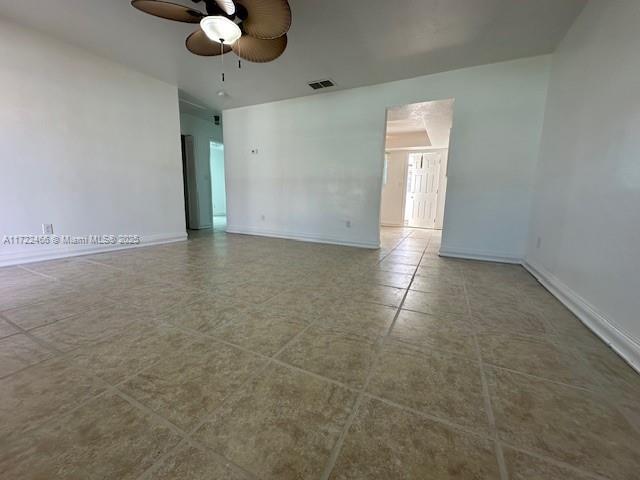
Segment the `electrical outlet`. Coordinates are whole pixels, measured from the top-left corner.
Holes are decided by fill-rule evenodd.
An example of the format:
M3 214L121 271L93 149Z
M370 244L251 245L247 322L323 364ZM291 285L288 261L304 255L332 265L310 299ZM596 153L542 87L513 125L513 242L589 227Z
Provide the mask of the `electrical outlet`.
M352 225L351 220L348 220L344 223L346 224L346 228L351 228Z
M264 221L266 220L266 217L263 213L261 216L261 220Z
M542 243L542 239L541 237L537 237L536 246L537 250L538 249L540 248Z
M259 152L260 151L256 148L254 149L252 149L251 152L253 155L257 155Z
M42 233L45 235L53 235L54 231L53 228L53 224L42 224Z

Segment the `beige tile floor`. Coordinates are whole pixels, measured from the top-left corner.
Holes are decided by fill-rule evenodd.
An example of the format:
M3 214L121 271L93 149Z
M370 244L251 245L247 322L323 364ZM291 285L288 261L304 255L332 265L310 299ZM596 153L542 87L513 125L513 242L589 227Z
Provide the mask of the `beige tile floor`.
M520 267L438 258L439 233L406 229L384 229L382 250L374 251L210 232L183 243L0 269L0 479L452 479L640 479L640 378Z

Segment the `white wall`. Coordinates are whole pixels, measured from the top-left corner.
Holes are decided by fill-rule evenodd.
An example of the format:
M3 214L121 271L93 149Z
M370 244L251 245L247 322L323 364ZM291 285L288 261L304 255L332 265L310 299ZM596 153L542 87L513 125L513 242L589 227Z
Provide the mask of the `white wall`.
M640 369L640 163L640 63L638 55L640 48L640 3L636 0L620 0L613 2L591 1L554 56L540 157L527 260L581 315L586 322Z
M52 223L56 233L73 235L96 234L139 234L147 242L167 241L186 238L184 217L179 135L178 100L176 88L52 39L0 21L0 211L0 235L40 234L42 223ZM0 245L0 265L85 252L88 248Z
M222 128L216 125L210 120L206 120L187 113L180 113L180 130L182 135L190 135L194 137L194 149L196 165L196 183L195 187L198 201L197 218L191 218L192 222L191 228L201 229L212 227L213 223L211 168L210 145L211 141L222 142Z
M228 229L232 231L284 236L373 247L378 245L381 185L385 132L385 113L387 107L432 100L455 98L454 125L443 242L443 250L449 254L460 254L509 260L522 258L525 250L533 180L542 124L550 58L543 56L461 70L373 86L224 111L224 139L226 156Z

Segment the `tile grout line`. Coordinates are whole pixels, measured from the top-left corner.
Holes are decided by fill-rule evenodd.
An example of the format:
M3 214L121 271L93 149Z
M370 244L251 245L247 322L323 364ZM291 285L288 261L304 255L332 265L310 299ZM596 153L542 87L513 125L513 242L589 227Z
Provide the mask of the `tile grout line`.
M577 468L563 462L547 457L542 454L531 452L521 448L511 446L511 444L507 442L503 442L497 438L492 439L499 445L504 445L508 447L513 450L520 451L534 457L549 461L551 463L569 468L574 471L587 475L591 478L596 478L600 479L604 477L602 477L586 472L584 472ZM72 411L74 411L87 403L96 399L113 390L108 383L106 389L105 387L105 391L88 399L73 409L69 412L66 412L60 415L56 415L55 418L63 417L67 415ZM401 303L397 308L396 316L394 318L394 323L397 318L398 312L401 309L407 294L411 286L411 282L410 284L406 289L405 294ZM394 405L394 403L367 393L362 389L361 392L366 396L377 399L381 401L386 402L391 405ZM33 367L45 362L51 361L57 357L50 357L40 362L28 366L24 369L22 369L15 373L21 372L27 368ZM434 417L433 416L433 420L445 424L449 424L453 428L459 428L461 427ZM184 437L179 443L181 444L185 441L199 446L201 445L193 440L194 439ZM482 360L481 354L480 353L481 369L481 373L484 377L484 368L487 366L492 366L489 364L485 364ZM293 367L283 363L283 365L300 371L305 373L312 374L314 373L295 367ZM467 307L470 311L469 299L466 288L466 283L465 285L465 299L467 303ZM395 406L406 411L412 411L412 410L399 404L395 405ZM474 344L477 353L479 353L479 344L476 337ZM131 378L135 377L147 368L149 368L152 366L148 366L132 375ZM426 418L431 418L426 414L422 413L418 411L414 411L413 413L423 416ZM62 352L61 355L65 362L69 352ZM412 277L412 282L415 277L417 270L420 266L419 264L416 268ZM575 386L563 384L559 382L553 382L555 383L559 383L566 386L576 388L581 388ZM273 361L265 363L264 368L266 369ZM107 383L99 377L95 377L102 383ZM246 349L246 351L257 355L257 353ZM547 381L552 381L544 378L539 378L540 380ZM519 372L513 372L523 375L532 376ZM230 346L239 347L233 344L229 344ZM426 252L427 248L423 252L423 257ZM76 368L81 368L74 365L70 365ZM396 247L386 256L390 255ZM486 378L482 380L484 384L486 381ZM468 431L468 433L472 434L475 432ZM484 388L485 385L483 385L483 393L485 393ZM37 427L35 428L40 428L44 423ZM466 278L463 278L463 282L467 280ZM318 320L314 320L312 324L316 322ZM24 331L23 333L28 333L28 331ZM53 419L49 419L47 422L51 421ZM42 341L43 344L48 342ZM125 380L119 383L124 383L126 379ZM311 326L311 324L307 326L307 328ZM21 327L17 327L22 331ZM324 379L330 381L332 379ZM488 387L486 392L488 395ZM491 439L491 436L486 438ZM36 338L37 341L41 339ZM320 376L319 376L319 378L325 378ZM15 326L11 321L10 323ZM410 238L408 236L404 238ZM212 338L211 336L206 338ZM500 366L495 368L501 368ZM504 370L510 370L505 368ZM7 376L14 375L11 374ZM531 376L537 378L539 377ZM213 450L207 449L209 451ZM495 416L494 421L495 423ZM474 334L475 337L475 331ZM490 397L489 400L490 403Z
M154 467L157 467L172 454L178 451L178 447L185 441L195 445L204 450L212 452L217 456L224 459L230 465L246 474L249 473L234 463L192 438L192 435L207 421L200 421L191 430L186 431L179 427L159 413L148 407L122 390L121 387L126 383L152 367L159 362L155 362L126 377L119 382L113 385L103 380L98 376L89 370L82 367L77 367L72 364L67 364L83 371L88 375L98 380L106 385L105 391L98 395L87 400L83 405L109 392L118 396L125 401L148 416L150 416L181 437L181 441L171 448L146 470L136 477L142 479L147 472ZM248 383L253 380L264 370L268 367L269 362L266 362L255 369L239 387L230 393L221 400L219 405L206 417L207 419L223 406L226 401L236 392ZM61 416L69 415L69 411Z
M338 381L287 363L275 357L279 355L303 334L315 324L317 320L314 320L302 330L288 341L286 344L271 357L262 353L252 350L235 343L224 340L214 335L200 332L186 327L169 323L171 326L191 335L198 338L212 340L223 345L237 349L241 351L261 358L268 362L296 371L307 374L349 390L356 392L360 390Z
M181 444L185 441L195 444L207 451L211 452L244 473L256 478L254 474L246 470L207 446L202 444L193 438L193 435L215 415L226 403L233 396L251 382L260 377L261 374L266 372L272 364L276 363L280 364L284 362L276 361L275 357L287 348L315 324L318 319L315 319L288 341L271 357L240 347L232 343L223 341L215 337L206 335L196 330L189 329L171 324L176 328L186 331L196 337L202 339L202 338L211 339L227 346L238 349L246 353L258 356L266 360L264 364L260 365L244 382L223 398L215 409L202 417L190 430L186 432L182 442L181 442L160 458L150 467L137 478L142 480L148 475L159 468L163 461L178 450ZM301 369L295 369L307 373L309 373Z
M482 357L478 339L478 332L475 328L473 335L481 370L482 382L488 408L491 408L491 414L493 425L495 448L503 480L508 480L509 476L504 457L503 445L511 449L573 471L590 478L597 480L609 480L595 473L586 471L572 465L544 455L513 445L509 442L501 439L499 437L487 384L485 371L487 367L508 372L519 377L524 377L546 383L550 383L575 390L589 393L596 396L601 397L606 386L600 381L596 381L597 388L593 388L570 384L544 377L485 362ZM549 339L546 335L515 334L517 335L539 339L555 344L558 348L565 349L554 338L561 336L555 326L552 325L553 333ZM463 285L470 318L475 323L470 304L466 285L467 279L463 270ZM621 404L615 401L608 401L619 413ZM576 354L583 365L587 363L581 352L577 350Z
M397 308L396 312L393 319L384 336L380 341L376 353L372 359L362 389L355 399L352 409L338 438L331 451L329 458L326 463L320 480L328 480L335 466L347 435L353 424L366 395L366 391L375 371L375 368L382 354L382 350L385 341L390 334L394 327L403 305L417 272L418 268L431 241L431 236L421 255L420 260L415 268L409 285L405 290L403 297Z
M50 357L37 363L28 366L20 370L20 372L48 361L60 361L68 367L81 371L89 377L103 385L104 390L96 395L89 397L68 411L61 414L53 414L30 431L34 431L49 423L53 422L60 417L65 417L83 407L94 400L103 396L108 393L117 394L132 405L134 404L124 397L125 393L117 388L136 377L153 366L156 362L141 369L132 374L127 376L119 382L113 385L91 371L91 369L77 365L69 361L69 356L74 350L66 352L58 349L46 341L33 336L30 332L16 325L16 327L21 329L23 334L38 343L53 351L57 356ZM143 407L155 416L159 417L170 424L172 429L179 429L174 425L163 417L147 407Z
M199 336L209 339L213 339L223 344L241 349L247 353L251 353L266 358L267 362L256 370L239 389L247 383L254 379L272 363L277 363L285 367L293 369L302 373L310 374L323 380L331 382L355 392L360 392L367 396L402 410L430 420L459 431L490 440L495 440L492 436L475 431L441 418L433 416L375 395L367 393L363 390L357 390L336 381L290 365L240 347L236 345L197 332ZM68 352L62 352L59 359L69 366L81 370L104 385L104 390L80 403L70 410L59 415L54 415L26 433L32 432L54 421L58 418L68 416L89 403L110 393L114 394L120 392L119 387L154 365L149 365L132 374L115 384L110 384L86 369L68 362L67 358ZM607 479L579 469L571 465L522 448L513 446L506 442L499 442L512 449L585 475L596 480L607 480ZM254 478L254 475L237 466L226 458L208 447L193 439L192 435L206 422L201 422L182 438L180 445L186 441L198 447L214 454ZM164 460L178 449L177 445L160 458ZM20 371L33 367L42 363L56 359L58 357L52 357L35 364L31 365ZM151 410L152 417L159 417L165 420L162 416ZM161 463L159 458L153 466L157 466ZM227 401L226 397L217 409ZM229 396L236 392L234 390ZM123 400L129 401L125 397ZM43 341L41 343L48 343Z
M414 414L456 430L472 435L490 440L494 440L493 436L478 430L474 430L466 426L453 422L450 420L423 412L382 397L366 392L364 388L356 388L338 381L284 362L274 357L269 357L265 355L245 348L233 343L219 339L219 338L183 327L174 326L177 328L196 335L200 338L204 338L242 351L262 358L267 362L262 366L266 367L272 364L275 364L288 369L312 376L318 379L335 385L358 394L364 393L365 396L372 398L404 411ZM149 366L140 371L119 383L118 385L124 383L150 367Z
M167 459L181 450L184 446L190 444L186 436L183 436L179 442L176 445L160 456L158 458L151 466L144 470L141 474L136 477L137 480L141 480L152 479L151 475L157 471Z
M30 368L56 358L60 358L66 354L48 342L41 339L33 335L30 331L26 330L17 324L10 320L0 313L0 317L11 326L18 330L18 332L10 336L4 338L9 338L19 334L21 334L28 338L33 342L43 347L51 353L52 355L44 359L26 366L4 376L0 377L0 380L3 380Z
M185 437L188 435L186 431L176 425L172 422L139 401L122 390L116 387L110 386L109 389L113 394L118 396L132 406L152 417L174 433L181 437Z
M405 236L386 254L377 262L378 265L394 252L398 248L401 243L410 237L412 232L410 232ZM424 254L424 250L425 252L427 247L426 245L425 248L422 253ZM428 244L430 240L430 238L427 243L428 246Z
M129 272L124 268L120 267L106 263L105 263L87 258L79 259L79 261L81 261L85 263L88 263L105 267L109 270L116 270L122 272Z
M249 474L249 476L255 478L254 474L248 471L217 452L213 449L193 438L193 435L215 415L226 403L235 394L251 382L258 378L270 366L271 362L267 361L250 374L244 382L231 392L226 395L214 409L213 411L204 416L189 430L184 433L183 439L194 445L208 452L211 452L245 474ZM177 445L169 451L155 462L149 469L141 474L137 479L142 480L147 473L151 470L157 470L164 460L179 450Z
M490 430L495 448L495 453L501 480L509 480L509 474L507 468L503 450L498 435L495 418L485 371L485 368L477 335L476 327L471 307L466 283L467 283L466 275L463 268L461 271L463 289L467 312L469 318L473 325L472 335L476 352L480 373L484 403Z
M340 382L286 363L274 358L289 346L296 339L293 338L278 352L272 357L252 351L240 346L197 331L180 327L175 327L190 333L195 333L194 337L210 339L230 347L236 348L244 352L258 356L266 360L240 387L229 394L229 398L251 381L254 380L270 366L274 364L302 373L310 375L354 392L377 400L399 409L443 425L449 428L471 435L495 441L495 437L489 434L473 430L468 427L454 423L449 420L425 413L384 398L366 392L364 387L360 389L356 389ZM191 436L202 426L229 399L225 397L216 409L205 417L186 434L189 441L202 445ZM567 464L537 454L533 454L526 450L518 448L522 452L548 460L552 460L557 464L591 475ZM152 366L151 364L113 386L117 388ZM201 447L220 456L220 454L206 446ZM305 329L309 328L319 320L315 319ZM390 326L388 332L394 327ZM302 335L302 331L297 335Z
M121 389L116 387L110 387L114 393L134 407L155 419L181 437L181 441L168 451L166 456L158 459L149 469L158 465L172 454L178 451L179 445L184 441L191 443L206 451L211 452L244 473L249 473L253 478L254 475L212 449L193 438L193 434L213 416L217 411L221 409L230 398L250 382L255 380L262 373L268 369L270 362L266 362L258 367L243 383L224 397L211 413L206 415L189 430L185 430L179 427L162 415L128 394ZM148 471L144 471L138 478L142 478Z
M524 377L541 382L550 383L568 388L585 392L598 396L602 396L605 386L598 384L602 390L594 389L582 386L571 384L524 372L486 362L484 362L484 365L497 370L501 370L515 375L519 377ZM612 404L616 402L608 402Z
M577 358L582 365L588 370L592 367L589 363L585 352L573 346L563 346L558 338L564 336L553 322L550 324L555 334L548 340L563 351L567 351L573 356ZM604 376L595 376L595 384L598 388L598 391L583 387L567 385L560 382L554 382L566 386L588 391L590 393L598 397L602 397L609 387L606 383ZM613 400L606 400L612 404L616 411L625 419L632 429L637 429L640 433L640 425L637 426L630 422L623 409L624 401L616 396ZM605 345L608 349L612 350L611 345ZM585 347L585 350L591 350L591 347ZM629 385L624 378L623 380L624 384ZM546 289L543 285L538 282L542 287ZM624 362L628 364L624 358ZM591 352L595 354L596 351Z
M517 370L487 361L483 359L483 365L492 369L505 371L519 376L526 377L543 382L551 383L569 388L578 390L600 396L606 391L607 386L603 381L596 378L596 382L590 386L577 385L530 373L521 370ZM569 352L572 356L576 357L583 366L589 366L584 358L584 352L576 347L565 346L559 339L566 335L560 334L551 323L553 333L538 334L517 332L506 334L515 337L524 337L524 338L551 344L560 350ZM480 333L480 329L475 328L476 335L487 336L493 336L499 334L499 332L489 330L485 333ZM472 322L476 323L472 314L468 314ZM617 406L617 402L612 400L608 402ZM591 347L585 347L587 351Z
M31 269L23 265L18 265L16 266L32 274L37 275L50 280L58 281L60 280L56 277L51 276Z
M90 369L78 366L68 362L68 359L63 358L64 363L73 368L77 368L96 380L105 385L105 390L81 403L73 409L59 416L64 417L70 414L85 405L98 398L110 393L118 396L136 409L153 418L161 424L181 437L180 442L170 449L163 455L148 469L136 478L142 478L150 469L159 464L171 455L177 451L178 448L185 440L192 444L196 444L200 448L212 452L217 456L224 458L225 462L246 474L249 473L229 460L217 453L196 441L191 436L204 422L199 422L195 429L186 431L177 426L160 414L156 412L128 394L121 389L122 385L154 366L157 362L152 363L112 385L93 373ZM266 362L258 367L238 388L239 389L255 378L263 370L267 368L270 362ZM214 410L212 414L219 409L236 390L227 395ZM36 428L40 428L46 423L54 421L57 416L54 416Z
M492 434L480 431L475 431L465 426L454 423L449 420L422 412L373 394L365 392L365 395L386 404L396 408L442 425L450 429L458 431L464 434L487 440L493 442L498 442L510 449L518 451L528 455L559 466L570 469L588 477L600 480L609 480L594 473L582 470L572 465L530 450L515 446L508 442L500 440L496 440Z
M51 322L40 324L28 329L20 327L23 330L29 332L53 325L59 322L68 320L72 318L79 317L99 310L103 310L110 307L112 307L117 303L112 299L105 295L103 301L106 299L105 304L101 305L99 303L91 305L82 306L82 311L80 311L63 316ZM21 305L20 306L0 311L0 317L16 325L14 321L10 320L5 314L14 310L19 310L36 306L42 304L50 303L51 299L46 300L43 300ZM73 289L76 292L70 292L64 295L69 295L72 293L83 293Z
M0 379L1 380L28 369L49 361L60 361L68 367L81 371L89 377L103 385L104 391L97 394L82 401L67 412L52 416L35 427L31 431L37 430L46 424L52 422L58 417L64 417L75 411L85 405L109 392L119 394L124 400L130 401L123 396L127 395L118 388L150 368L161 360L144 367L132 374L127 376L119 382L112 384L103 379L88 368L77 365L69 361L69 355L77 349L65 352L58 349L49 342L34 336L28 331L10 321L8 322L20 329L23 334L37 343L52 351L55 355L28 366ZM172 425L174 429L179 429L163 417L147 407L144 407L152 414L161 418Z
M62 413L54 414L50 416L31 429L23 433L35 431L50 423L54 422L56 419L65 417L76 411L91 402L109 393L113 394L120 393L119 387L147 370L157 363L157 361L140 369L116 383L112 384L103 379L88 368L77 365L69 361L69 356L75 349L67 352L61 351L46 341L33 336L27 331L16 325L16 327L22 330L22 333L36 342L53 351L58 356L53 356L24 368L0 379L1 380L18 373L37 366L49 361L59 361L63 363L68 367L82 372L88 377L101 384L104 390L92 396L85 399L66 412Z
M80 370L103 385L104 390L93 396L86 399L66 412L53 415L32 429L22 432L26 434L31 433L58 419L68 416L95 400L109 394L116 394L129 403L128 399L124 398L120 395L119 387L153 366L155 363L147 366L126 377L122 380L114 384L109 383L87 369L68 362L67 358L50 358L40 363L57 359L61 360L70 367ZM453 423L445 419L433 416L375 395L364 392L365 396L372 398L404 411L441 424L449 428L471 435L492 440L492 436L471 430L467 427ZM207 421L201 421L187 433L179 433L182 437L181 441L156 461L149 469L158 468L160 464L178 450L178 446L187 442L198 448L214 454L221 459L239 469L246 475L256 478L252 473L246 471L215 451L191 437ZM596 480L609 480L582 470L558 460L502 442L512 449L585 475ZM267 361L256 370L238 389L256 378L263 371L267 369L271 362ZM142 480L149 471L145 471L137 479ZM225 398L212 414L229 399ZM151 416L156 417L162 416L151 410ZM295 368L303 373L312 373L301 369ZM142 404L144 413L148 408ZM68 353L63 353L62 357L66 357ZM35 367L37 363L26 368ZM289 367L288 363L282 366ZM238 390L234 390L230 396Z
M583 470L575 466L535 452L510 444L509 442L500 441L498 442L506 446L510 449L524 454L559 467L567 469L594 480L612 480L612 479L604 477L596 473Z
M491 441L495 439L490 435L492 434L479 430L475 430L467 426L455 423L452 421L443 417L439 417L404 405L383 397L367 392L363 392L365 396L395 408L430 421L441 425L449 429L457 431L465 434Z
M194 448L200 451L213 456L228 468L250 479L257 480L259 479L250 472L240 467L223 456L212 450L206 448L189 437L184 437L177 445L162 455L148 468L135 479L138 480L151 480L153 476L160 468L167 459L176 454L186 447Z
M4 308L1 312L6 312L14 310L18 310L31 307L35 305L49 302L58 297L64 295L69 295L87 292L79 288L77 283L72 282L67 279L50 276L30 269L22 265L15 266L30 273L49 279L53 283L64 288L70 289L69 291L61 294L51 295L50 294L32 301L12 306L8 308ZM82 312L73 314L50 323L41 325L30 330L55 323L61 320L65 320L73 316L80 315L86 312ZM115 300L106 295L105 296L109 301L114 302Z
M241 345L223 340L214 335L203 333L193 329L172 323L168 320L161 319L159 325L167 325L182 331L194 337L212 340L217 342L263 358L267 360L271 360L278 365L309 374L347 389L354 391L358 391L358 389L338 381L303 369L286 363L275 358L279 354L301 335L314 325L320 319L315 319L302 330L288 341L273 357L242 347ZM0 317L19 331L12 335L24 334L36 342L55 352L59 357L66 356L71 352L90 345L79 346L68 351L61 351L47 341L43 340L32 334L32 331L42 327L48 326L63 320L68 320L81 314L74 314L60 319L60 320L28 330L16 324L8 319L0 313ZM46 361L50 360L55 357L50 357L39 362L29 365L1 378L7 378L17 373ZM120 331L89 343L95 344L106 341L122 332ZM134 374L128 377L129 379L146 370L151 366L147 366L139 370ZM70 365L77 368L81 368L74 365ZM367 304L370 302L362 302ZM123 330L127 330L125 326Z

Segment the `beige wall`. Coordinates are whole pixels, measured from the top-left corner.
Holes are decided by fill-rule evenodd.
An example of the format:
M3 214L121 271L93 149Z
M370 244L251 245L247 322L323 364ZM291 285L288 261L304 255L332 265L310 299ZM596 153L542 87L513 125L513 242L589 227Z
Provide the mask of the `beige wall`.
M381 207L381 224L385 226L402 226L404 222L404 213L405 181L407 152L391 152L386 155L387 163L386 180L383 185Z
M412 132L408 133L399 133L386 136L386 149L397 148L426 147L431 145L430 139L425 132Z

